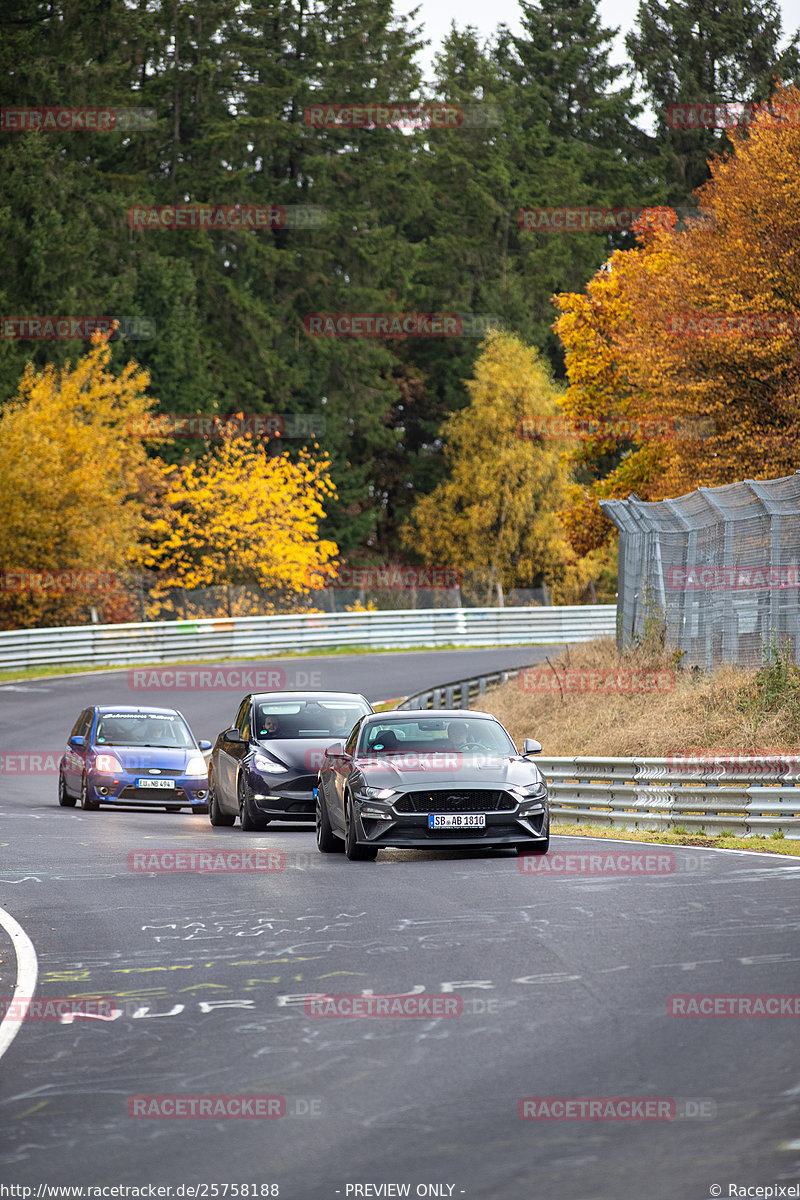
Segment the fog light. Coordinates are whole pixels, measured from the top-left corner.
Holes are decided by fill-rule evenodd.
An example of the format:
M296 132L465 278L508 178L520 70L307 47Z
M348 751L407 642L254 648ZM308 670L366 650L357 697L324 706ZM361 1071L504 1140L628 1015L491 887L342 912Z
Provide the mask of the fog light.
M200 800L206 799L207 792L202 790L196 791L196 798Z

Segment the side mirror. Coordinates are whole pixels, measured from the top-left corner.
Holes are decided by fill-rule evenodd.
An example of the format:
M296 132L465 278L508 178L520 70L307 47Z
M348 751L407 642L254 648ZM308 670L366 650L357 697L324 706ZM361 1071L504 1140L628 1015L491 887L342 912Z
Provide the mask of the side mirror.
M202 751L210 750L212 748L212 744L209 740L201 739L198 743L198 748Z
M239 743L243 741L242 737L237 727L233 727L223 732L223 738L226 742Z
M336 741L327 747L327 756L333 758L341 758L344 754L344 743L340 741Z
M83 748L85 739L83 735L75 735L70 737L69 741L69 745L76 748Z
M523 745L523 755L525 756L542 753L542 745L537 740L530 738L525 738Z

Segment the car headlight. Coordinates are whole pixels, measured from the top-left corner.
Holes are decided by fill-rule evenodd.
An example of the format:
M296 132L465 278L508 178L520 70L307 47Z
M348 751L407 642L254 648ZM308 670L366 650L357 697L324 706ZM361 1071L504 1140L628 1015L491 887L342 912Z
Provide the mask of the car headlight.
M521 800L537 800L541 801L547 798L547 789L545 784L536 782L528 785L517 785L509 787L508 791Z
M257 770L271 774L285 773L287 768L275 760L268 757L260 753L256 753L253 758L253 762Z
M185 769L185 774L188 776L203 777L207 776L207 765L205 760L202 755L194 755L190 757Z
M99 753L96 757L94 766L96 770L103 773L116 774L120 773L123 769L120 763L114 755L106 753Z
M382 800L388 800L399 794L398 789L386 788L379 788L368 786L362 786L357 793L358 798L368 798Z

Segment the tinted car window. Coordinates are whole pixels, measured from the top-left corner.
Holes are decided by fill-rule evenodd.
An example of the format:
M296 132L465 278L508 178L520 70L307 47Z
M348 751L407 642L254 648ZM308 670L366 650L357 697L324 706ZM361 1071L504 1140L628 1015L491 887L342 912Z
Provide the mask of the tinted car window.
M348 754L352 755L354 752L360 729L360 721L350 734L345 745L345 749Z
M94 714L93 710L89 709L83 714L78 728L77 729L77 733L83 736L88 741L91 729Z
M240 711L238 723L237 727L244 741L249 741L251 724L250 719L250 704L249 699Z
M188 748L194 746L194 740L186 725L177 714L111 712L99 714L95 741L95 745L122 746L149 746L167 748Z
M365 713L361 705L331 700L310 700L306 702L285 702L269 700L255 705L257 738L262 741L274 739L312 739L329 738L344 741L349 735L353 727Z
M87 714L87 710L84 710L79 716L74 725L70 733L70 737L78 735L81 733L81 727Z

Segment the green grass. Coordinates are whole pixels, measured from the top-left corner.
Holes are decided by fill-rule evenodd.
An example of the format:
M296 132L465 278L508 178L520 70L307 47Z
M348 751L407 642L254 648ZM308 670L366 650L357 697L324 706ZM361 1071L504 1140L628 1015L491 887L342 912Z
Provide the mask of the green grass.
M800 857L800 839L777 839L773 836L765 837L754 835L750 837L740 837L723 833L716 836L693 834L674 828L669 831L631 831L597 826L553 823L550 828L554 835L579 836L671 845L696 846L711 848L738 849L768 853L779 853Z

